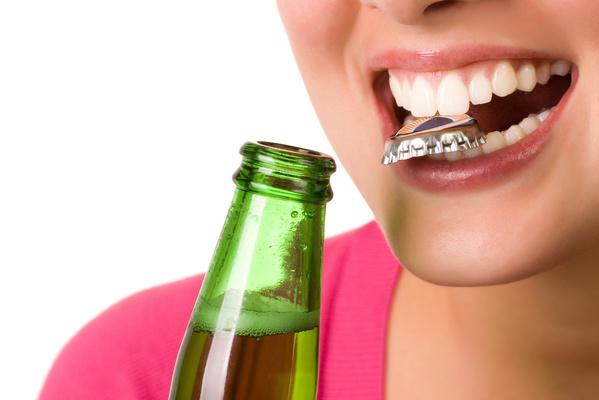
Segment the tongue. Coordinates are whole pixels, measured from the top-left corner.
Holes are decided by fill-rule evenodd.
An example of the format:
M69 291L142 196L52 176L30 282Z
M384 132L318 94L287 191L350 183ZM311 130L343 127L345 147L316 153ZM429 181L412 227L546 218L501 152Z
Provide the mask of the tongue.
M471 105L468 111L469 115L477 119L479 125L484 132L501 131L508 129L512 125L517 124L531 113L537 113L546 108L550 108L558 104L570 85L571 81L570 75L562 77L560 76L552 76L548 83L544 85L538 84L532 92L526 92L518 91L506 97L501 97L493 96L492 102L481 105Z

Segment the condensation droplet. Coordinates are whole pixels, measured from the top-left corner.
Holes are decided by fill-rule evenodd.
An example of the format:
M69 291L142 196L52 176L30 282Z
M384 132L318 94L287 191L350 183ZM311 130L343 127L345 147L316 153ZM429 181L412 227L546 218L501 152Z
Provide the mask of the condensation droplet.
M304 211L303 213L304 217L311 218L313 218L315 215L314 211L308 210L309 211Z
M299 214L297 211L292 211L291 213L291 217L293 218L297 218Z

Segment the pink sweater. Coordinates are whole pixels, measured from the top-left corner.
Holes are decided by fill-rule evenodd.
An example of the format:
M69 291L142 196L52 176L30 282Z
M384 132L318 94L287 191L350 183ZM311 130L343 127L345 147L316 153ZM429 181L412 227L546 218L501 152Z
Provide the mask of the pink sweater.
M67 344L55 362L41 391L40 400L125 399L162 400L167 399L174 364L182 337L202 281L201 275L139 292L117 303L90 322ZM325 244L323 276L323 293L321 315L320 360L318 400L383 400L385 340L388 308L400 267L390 251L376 223L372 222L360 228L327 240Z

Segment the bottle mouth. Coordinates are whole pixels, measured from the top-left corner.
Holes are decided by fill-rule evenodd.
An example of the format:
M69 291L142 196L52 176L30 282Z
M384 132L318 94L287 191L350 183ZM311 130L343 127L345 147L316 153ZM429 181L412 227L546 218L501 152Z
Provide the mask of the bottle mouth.
M285 144L263 141L256 142L248 142L242 147L241 152L244 156L249 153L244 150L254 151L256 156L262 161L271 162L276 163L276 167L292 171L296 171L301 174L317 174L329 177L336 169L336 165L334 159L330 156L324 153L308 149ZM271 157L271 161L266 159Z
M331 175L336 169L336 164L333 158L324 153L290 145L264 141L246 142L240 149L240 153L243 157L241 165L233 178L235 182L240 189L258 193L318 203L328 202L332 197L332 193L329 180Z
M321 157L329 159L333 159L331 157L324 153L308 149L298 147L290 145L264 141L253 142L258 145L263 146L277 150L282 150L301 157L306 155L316 157Z

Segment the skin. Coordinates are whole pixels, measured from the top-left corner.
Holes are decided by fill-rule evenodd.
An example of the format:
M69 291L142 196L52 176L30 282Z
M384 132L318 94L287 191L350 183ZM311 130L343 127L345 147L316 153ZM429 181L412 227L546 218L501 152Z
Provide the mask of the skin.
M278 5L291 45L312 102L325 131L342 162L372 210L390 246L404 268L395 292L388 324L386 390L387 398L432 399L592 399L599 393L599 268L599 149L599 140L594 127L599 126L599 25L599 3L582 0L482 0L460 1L404 0L278 0ZM477 43L512 46L545 52L576 64L580 79L543 152L521 171L492 185L468 192L440 193L419 191L402 183L392 169L379 164L384 140L373 105L372 72L365 67L366 58L374 52L395 47L426 50L465 43Z

